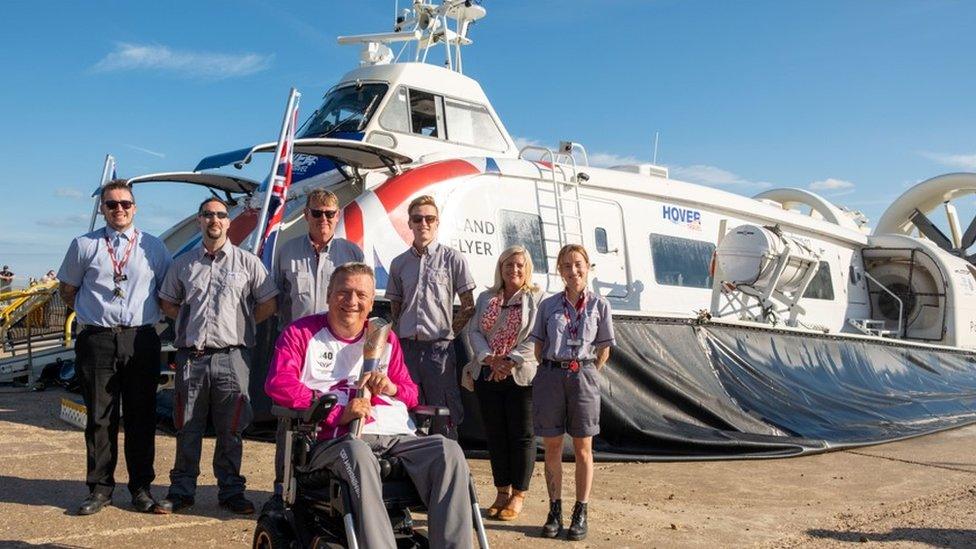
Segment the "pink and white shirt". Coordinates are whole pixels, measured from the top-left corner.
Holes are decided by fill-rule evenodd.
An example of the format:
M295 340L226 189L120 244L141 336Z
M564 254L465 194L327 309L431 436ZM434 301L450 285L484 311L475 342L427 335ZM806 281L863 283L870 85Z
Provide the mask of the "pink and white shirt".
M355 384L362 372L365 327L355 339L348 339L335 335L330 327L325 313L301 318L286 327L279 337L265 386L265 391L275 404L290 408L307 408L322 393L335 393L338 398L337 404L322 423L319 439L329 439L338 437L348 433L347 425L340 425L338 421L350 399L355 397ZM373 395L371 399L373 411L363 428L363 433L385 435L414 434L416 428L407 411L418 406L418 390L408 373L398 340L391 330L381 366L398 389L395 396Z

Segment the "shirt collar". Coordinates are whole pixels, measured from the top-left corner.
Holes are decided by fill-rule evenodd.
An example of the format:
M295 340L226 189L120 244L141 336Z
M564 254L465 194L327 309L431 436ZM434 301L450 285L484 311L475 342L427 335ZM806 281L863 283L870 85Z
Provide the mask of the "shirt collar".
M320 251L318 252L319 254L328 252L331 245L335 238L334 234L324 245ZM314 252L315 248L314 242L312 240L311 235L307 235L307 241L310 249Z
M433 241L429 243L425 249L426 253L418 251L416 247L411 243L410 248L415 257L420 257L424 255L434 255L437 251L441 245L437 241Z
M222 257L227 255L230 251L230 247L233 246L229 239L226 239L224 244L217 251L214 255L214 259ZM209 257L210 255L205 246L201 243L199 248L200 252L199 258Z
M120 232L111 227L107 225L105 227L105 236L111 240L114 240L118 236L122 236L128 240L131 240L134 235L136 230L133 224L127 230Z

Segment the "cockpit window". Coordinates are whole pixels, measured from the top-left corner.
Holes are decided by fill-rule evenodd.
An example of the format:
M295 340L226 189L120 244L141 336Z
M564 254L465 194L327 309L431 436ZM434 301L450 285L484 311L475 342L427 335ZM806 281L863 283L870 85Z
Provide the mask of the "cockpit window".
M328 137L340 132L362 132L375 112L388 88L386 84L374 83L346 86L334 89L327 94L322 104L305 123L298 132L299 138Z
M419 135L497 151L505 151L508 145L499 127L485 106L435 94L416 89L401 87L396 90L379 118L380 125L387 130L408 134Z
M410 90L409 94L410 108L411 129L412 133L434 138L441 136L443 132L439 132L438 124L439 120L443 116L438 116L443 109L442 98L433 94L416 90Z

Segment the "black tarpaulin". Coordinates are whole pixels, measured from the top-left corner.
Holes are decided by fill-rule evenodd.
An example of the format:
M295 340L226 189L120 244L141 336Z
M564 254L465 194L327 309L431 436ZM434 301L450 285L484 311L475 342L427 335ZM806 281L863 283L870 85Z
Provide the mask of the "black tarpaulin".
M976 421L976 353L785 331L661 319L614 319L617 342L604 373L601 433L593 443L600 458L614 460L709 459L787 456L845 446L875 444L959 426Z

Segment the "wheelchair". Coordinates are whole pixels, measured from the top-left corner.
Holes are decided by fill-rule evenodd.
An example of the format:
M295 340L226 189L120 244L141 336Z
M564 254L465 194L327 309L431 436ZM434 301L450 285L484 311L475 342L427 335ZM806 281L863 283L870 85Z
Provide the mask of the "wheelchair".
M272 414L286 423L288 431L285 448L283 508L263 510L258 520L253 539L253 549L308 548L341 548L358 549L349 488L344 480L333 476L328 469L302 473L295 470L306 464L316 440L320 424L338 400L334 394L324 394L309 409L297 410L272 405ZM384 506L389 514L398 549L422 549L429 547L427 537L414 529L410 509L423 510L423 502L399 460L395 458L379 458ZM449 413L446 407L420 406L412 412L418 420L418 425L425 423L435 430L437 423L448 419ZM481 549L489 547L478 505L473 481L469 480L473 524Z

